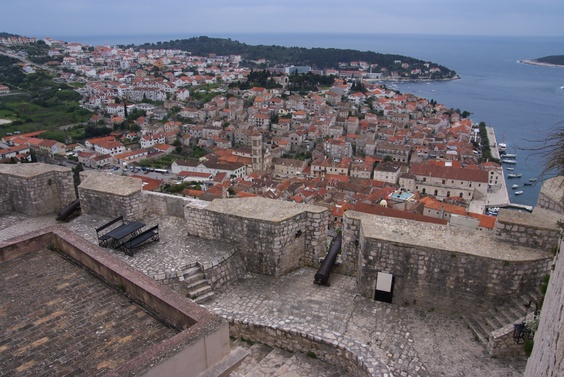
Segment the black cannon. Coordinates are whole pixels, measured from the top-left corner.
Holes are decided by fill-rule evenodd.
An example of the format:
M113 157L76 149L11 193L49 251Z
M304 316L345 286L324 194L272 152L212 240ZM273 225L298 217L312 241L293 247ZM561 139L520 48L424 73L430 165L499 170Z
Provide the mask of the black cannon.
M65 207L57 214L56 219L58 221L64 221L77 210L80 210L80 201L78 198Z
M331 247L329 251L315 275L314 279L314 283L320 285L330 286L330 283L328 282L331 271L333 266L334 266L341 248L342 239L342 235L338 234L334 239Z

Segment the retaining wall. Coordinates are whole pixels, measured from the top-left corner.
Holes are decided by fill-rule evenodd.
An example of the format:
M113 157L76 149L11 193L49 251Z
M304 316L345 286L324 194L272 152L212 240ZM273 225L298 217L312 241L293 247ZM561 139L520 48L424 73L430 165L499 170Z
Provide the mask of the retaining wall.
M353 376L363 377L374 376L393 376L387 366L374 351L365 345L340 334L329 331L306 329L298 326L294 327L290 325L277 325L269 323L268 318L258 317L253 317L247 313L234 313L221 310L216 310L217 314L228 320L230 327L230 335L262 343L272 347L282 348L294 352L300 352L312 355L328 363L345 369Z

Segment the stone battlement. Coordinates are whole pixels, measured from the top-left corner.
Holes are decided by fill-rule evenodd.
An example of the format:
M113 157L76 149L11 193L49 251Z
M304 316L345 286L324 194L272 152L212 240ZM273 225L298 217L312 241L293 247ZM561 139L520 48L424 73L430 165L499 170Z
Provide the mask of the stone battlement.
M507 295L517 294L537 287L543 275L548 272L552 257L549 246L556 243L557 233L556 219L560 216L545 209L538 209L537 213L529 214L507 211L501 211L496 237L481 232L347 211L344 216L342 262L337 271L357 278L359 292L366 297L374 297L377 277L380 272L391 274L394 280L393 303L408 303L448 310L490 305L504 300ZM329 212L326 208L256 197L252 198L219 199L209 202L143 191L140 179L96 173L84 173L78 191L83 213L115 217L121 214L128 220L145 218L149 215L174 216L184 220L188 235L210 240L226 242L233 245L248 272L279 276L304 266L317 268L327 252L327 233ZM29 197L31 202L37 203L43 194L30 187L66 187L72 182L70 169L43 164L5 166L0 172L0 185L4 185L13 210L35 213L29 207L13 205L22 201L18 199L21 195ZM51 189L51 196L59 196L48 201L50 214L55 212L70 201L67 191ZM12 184L14 176L34 180L34 186L23 185L29 189L18 191ZM235 268L224 267L206 270L229 271L230 278L209 276L228 285L231 279L236 279ZM544 199L557 197L553 182ZM434 297L440 291L444 299L437 302ZM531 220L531 216L542 216L537 220Z

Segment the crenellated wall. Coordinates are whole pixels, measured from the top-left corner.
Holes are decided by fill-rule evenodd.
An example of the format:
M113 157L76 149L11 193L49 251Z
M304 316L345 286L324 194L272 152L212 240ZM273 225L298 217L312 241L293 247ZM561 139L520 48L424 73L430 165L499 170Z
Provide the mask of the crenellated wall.
M76 199L71 168L39 163L29 164L0 164L0 214L15 211L32 216L38 216L57 213Z

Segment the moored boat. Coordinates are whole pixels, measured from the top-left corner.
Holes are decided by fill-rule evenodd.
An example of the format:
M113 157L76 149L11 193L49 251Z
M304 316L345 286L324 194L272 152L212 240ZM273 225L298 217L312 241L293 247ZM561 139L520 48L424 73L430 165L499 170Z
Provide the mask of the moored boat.
M516 160L512 159L501 159L501 163L508 164L516 164L517 162Z
M532 186L533 184L533 182L525 182L524 185L527 186Z
M518 178L522 177L522 173L517 173L519 174L510 173L512 174L508 174L508 178Z
M523 194L523 191L521 190L517 191L515 191L515 195L519 195Z
M511 171L515 170L514 169L513 167L507 167L506 170Z
M518 184L513 184L512 187L512 189L516 189L520 187L519 186Z

